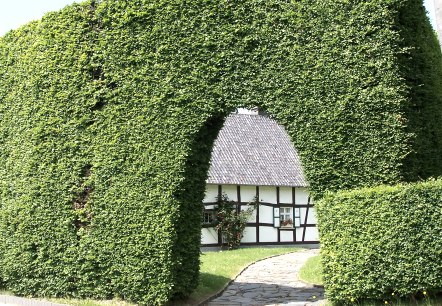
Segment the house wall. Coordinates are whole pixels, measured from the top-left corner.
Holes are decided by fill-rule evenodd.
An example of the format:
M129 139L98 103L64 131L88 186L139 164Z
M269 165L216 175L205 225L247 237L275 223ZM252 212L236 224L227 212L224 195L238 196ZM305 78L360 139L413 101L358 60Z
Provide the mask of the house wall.
M303 187L256 186L234 185L217 185L207 184L204 205L206 210L215 209L217 197L224 193L229 199L240 203L241 210L247 209L247 204L253 201L256 196L259 200L259 205L252 215L249 219L241 241L243 245L252 244L292 244L315 243L319 242L314 204L310 198L307 188ZM275 217L279 217L279 214L274 215L274 208L292 207L293 218L299 220L295 223L292 228L275 227ZM217 232L211 227L202 228L202 245L209 246L220 245L221 238Z

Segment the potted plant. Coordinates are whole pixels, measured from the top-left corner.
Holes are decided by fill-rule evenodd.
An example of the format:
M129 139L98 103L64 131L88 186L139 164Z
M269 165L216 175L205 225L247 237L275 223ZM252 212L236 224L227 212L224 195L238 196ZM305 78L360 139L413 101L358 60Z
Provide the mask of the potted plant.
M283 220L280 223L282 228L283 227L288 228L292 228L293 226L293 220L291 219L287 219Z

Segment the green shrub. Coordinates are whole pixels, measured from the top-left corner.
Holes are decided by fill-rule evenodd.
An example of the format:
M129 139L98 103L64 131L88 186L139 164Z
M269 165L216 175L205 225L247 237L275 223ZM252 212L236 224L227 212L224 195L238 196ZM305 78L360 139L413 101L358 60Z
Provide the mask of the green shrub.
M347 303L360 299L390 299L398 297L421 296L424 291L429 292L442 291L442 180L433 180L427 182L393 186L386 186L327 194L317 205L325 286L329 300Z
M440 98L433 86L441 86L441 76L436 67L441 56L428 46L421 49L419 76L431 72L432 83L406 81L415 76L413 48L436 38L424 33L412 41L403 39L409 25L399 18L415 0L326 0L322 1L250 0L233 1L179 0L89 1L47 15L0 38L0 252L0 283L17 294L47 296L73 295L105 298L117 295L140 304L159 305L176 295L187 295L197 285L202 203L212 144L226 116L237 107L257 105L267 110L285 127L300 153L306 175L317 198L325 191L387 183L441 174L440 128L435 125L441 111ZM423 172L418 174L419 165L408 168L406 164L426 157L413 139L430 139L427 146L433 157ZM421 114L417 123L408 125L415 114L407 111L417 95L410 94L417 88L424 88L427 94L419 100L416 114ZM415 20L427 24L421 3ZM424 125L427 115L432 125ZM431 51L432 57L422 56Z

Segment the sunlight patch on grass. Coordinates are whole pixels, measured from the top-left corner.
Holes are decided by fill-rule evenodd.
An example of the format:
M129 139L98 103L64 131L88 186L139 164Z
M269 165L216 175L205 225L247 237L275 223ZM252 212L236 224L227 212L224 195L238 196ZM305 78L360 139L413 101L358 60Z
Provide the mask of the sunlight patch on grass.
M82 299L75 299L61 298L57 298L55 299L48 299L49 301L57 303L70 305L77 306L135 306L135 304L123 301L119 299L108 300L104 300Z
M304 265L300 270L299 276L301 280L308 283L318 285L323 285L323 280L322 276L323 276L322 270L321 257L322 256L318 255L308 259L306 263Z

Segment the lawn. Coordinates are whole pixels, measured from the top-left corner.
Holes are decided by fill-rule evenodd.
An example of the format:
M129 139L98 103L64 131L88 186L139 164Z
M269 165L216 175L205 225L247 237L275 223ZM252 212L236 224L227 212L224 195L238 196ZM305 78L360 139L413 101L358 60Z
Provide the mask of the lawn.
M302 268L300 270L299 275L300 279L308 283L316 285L323 285L322 272L322 266L320 261L321 259L320 255L309 258Z
M201 274L198 286L187 300L179 301L173 301L171 305L178 306L185 306L196 305L219 291L239 273L250 264L258 260L268 257L296 251L300 249L290 247L278 248L246 248L230 251L226 251L208 252L202 253L200 270ZM133 304L119 300L102 301L92 300L70 299L49 299L53 302L78 306L133 306ZM9 294L6 292L0 292L0 294Z
M387 301L356 301L353 305L362 306L383 306L387 305L396 306L442 306L442 296L438 295L439 296L429 296L420 300L414 300L398 299L393 297ZM300 279L308 283L318 285L322 285L323 281L321 259L320 255L310 258L300 270L300 274L299 275ZM327 306L331 306L334 304L328 301Z

